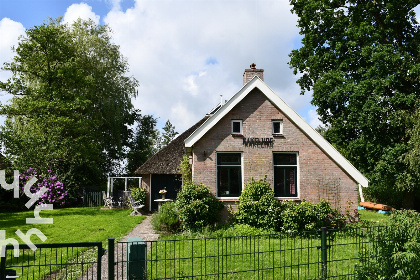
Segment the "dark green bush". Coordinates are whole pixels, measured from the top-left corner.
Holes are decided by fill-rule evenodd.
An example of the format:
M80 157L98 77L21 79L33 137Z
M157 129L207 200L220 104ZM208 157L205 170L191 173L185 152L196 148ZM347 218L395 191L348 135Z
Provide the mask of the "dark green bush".
M163 204L160 208L158 212L152 215L151 224L155 230L160 231L171 233L175 233L181 230L181 223L179 217L179 213L174 202L168 202Z
M238 209L234 214L234 218L236 223L249 225L256 228L260 228L278 231L290 231L319 230L322 226L335 227L341 227L344 223L344 216L340 214L337 210L332 209L329 203L323 200L316 204L305 201L298 203L291 201L286 201L280 202L275 199L273 191L264 178L258 181L252 179L245 187L239 199Z
M278 229L281 222L279 219L282 208L280 203L275 200L273 191L264 178L256 181L252 178L250 182L246 185L239 198L238 209L234 214L234 218L237 223L249 225L253 227L267 229Z
M219 219L219 211L223 208L223 204L210 192L209 188L201 184L197 184L189 183L190 184L183 185L181 191L177 195L176 206L180 214L180 219L184 229L193 231L200 230L204 227L215 224Z
M319 203L311 203L307 201L302 201L300 204L293 201L286 201L282 202L284 211L281 214L281 219L283 223L282 230L285 231L300 231L319 230L322 226L335 227L341 227L344 223L344 216L342 215L336 210L331 209L330 203L329 203L322 199Z
M420 279L420 214L413 211L406 210L402 211L394 211L390 217L390 226L369 230L369 237L371 241L376 246L371 246L369 250L365 250L360 259L360 264L357 270L359 279Z

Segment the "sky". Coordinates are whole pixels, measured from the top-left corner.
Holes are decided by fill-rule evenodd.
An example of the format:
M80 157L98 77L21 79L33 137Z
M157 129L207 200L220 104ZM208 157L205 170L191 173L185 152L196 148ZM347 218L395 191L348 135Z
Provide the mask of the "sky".
M219 103L222 95L225 100L229 99L242 88L242 75L251 63L256 63L258 69L264 69L264 82L309 123L315 128L320 124L316 110L310 103L311 94L300 95L300 90L296 82L297 78L287 64L290 51L299 47L301 38L297 26L297 17L290 12L291 8L287 0L110 0L0 0L0 65L13 59L12 46L17 46L19 36L24 34L25 29L42 24L50 18L62 16L65 23L70 23L80 17L84 19L90 18L100 24L106 24L113 30L112 37L114 43L120 46L121 53L128 61L131 75L139 81L138 96L132 103L144 114L151 114L158 119L158 126L162 127L168 118L178 132L182 132L194 124ZM3 81L10 77L10 73L0 70L0 80ZM0 102L4 103L11 97L4 93L0 97Z

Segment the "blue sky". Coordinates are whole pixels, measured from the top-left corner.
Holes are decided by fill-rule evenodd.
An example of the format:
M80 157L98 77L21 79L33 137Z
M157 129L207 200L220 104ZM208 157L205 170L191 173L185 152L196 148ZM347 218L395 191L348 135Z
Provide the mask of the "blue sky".
M290 51L299 45L300 39L296 25L297 16L291 14L288 1L266 0L89 0L82 1L66 0L0 0L0 64L10 61L13 55L10 48L17 43L18 36L24 34L25 29L36 25L40 25L50 17L64 16L64 21L69 23L79 17L86 19L91 18L100 24L108 24L113 31L113 39L127 59L130 66L130 74L140 81L139 95L132 103L145 114L152 114L159 119L160 126L168 119L174 124L177 131L182 132L201 118L220 101L220 94L225 99L232 97L242 86L242 73L254 61L258 68L264 68L265 82L294 109L315 128L319 123L314 107L310 105L310 93L302 96L295 82L296 78L287 64ZM4 80L11 76L8 72L0 71L0 80ZM3 94L0 99L4 103L9 97Z

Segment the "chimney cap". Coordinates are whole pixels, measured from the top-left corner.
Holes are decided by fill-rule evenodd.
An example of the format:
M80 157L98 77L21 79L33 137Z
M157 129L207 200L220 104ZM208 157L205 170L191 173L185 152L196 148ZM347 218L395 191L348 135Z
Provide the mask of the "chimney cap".
M253 63L250 65L250 69L256 69L256 65L257 64Z

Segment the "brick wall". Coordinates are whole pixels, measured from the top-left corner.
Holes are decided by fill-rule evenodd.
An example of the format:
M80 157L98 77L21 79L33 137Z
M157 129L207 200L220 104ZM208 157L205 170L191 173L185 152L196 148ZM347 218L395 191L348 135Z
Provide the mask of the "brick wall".
M242 178L245 185L252 177L257 180L266 176L268 181L273 187L273 152L298 152L298 192L300 200L304 199L311 202L317 202L322 198L329 200L333 207L345 211L351 203L350 210L357 209L357 183L353 180L330 158L311 141L306 136L293 122L285 117L258 89L254 89L247 96L196 143L193 152L193 181L209 186L212 192L216 195L216 152L243 152L243 169ZM243 137L275 138L272 146L245 147L243 143ZM231 136L231 119L238 119L243 120L243 136ZM272 136L272 120L283 120L283 136ZM232 204L232 199L222 199L228 201Z

